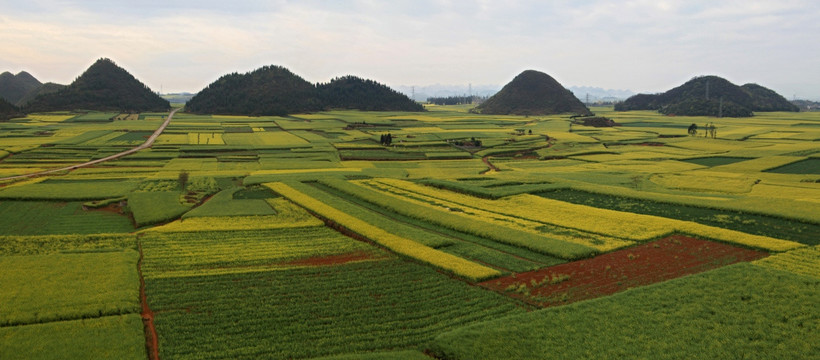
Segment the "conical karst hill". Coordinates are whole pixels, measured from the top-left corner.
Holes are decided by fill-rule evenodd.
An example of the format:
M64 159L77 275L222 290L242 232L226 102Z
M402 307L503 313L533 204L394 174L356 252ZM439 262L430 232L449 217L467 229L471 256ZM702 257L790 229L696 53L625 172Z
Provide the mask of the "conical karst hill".
M517 76L497 93L472 110L477 113L499 115L534 115L573 114L586 115L591 114L588 108L567 89L546 73L533 70L526 70Z
M170 103L159 96L132 75L109 59L102 58L98 60L71 84L55 92L44 94L35 98L23 109L28 112L35 112L67 110L130 111L136 112L157 111L167 111L170 107Z

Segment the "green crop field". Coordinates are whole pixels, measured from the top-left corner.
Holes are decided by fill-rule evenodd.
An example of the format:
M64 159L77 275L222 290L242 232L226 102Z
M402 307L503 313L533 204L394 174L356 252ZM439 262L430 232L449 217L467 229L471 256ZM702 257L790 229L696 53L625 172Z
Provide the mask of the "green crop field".
M528 116L471 114L467 105L429 107L418 113L335 110L285 116L231 116L178 113L152 147L115 160L38 177L0 181L0 358L137 358L188 359L364 359L629 358L759 358L802 359L818 352L818 240L820 236L819 113L761 113L742 119L665 116L649 111L614 112L610 107L591 108L597 115L610 118L622 126L592 127L576 124L568 115ZM167 114L73 113L32 114L0 123L0 178L69 166L119 152L142 143ZM718 125L717 138L687 135L689 124L708 122ZM378 140L389 132L393 142L385 147Z

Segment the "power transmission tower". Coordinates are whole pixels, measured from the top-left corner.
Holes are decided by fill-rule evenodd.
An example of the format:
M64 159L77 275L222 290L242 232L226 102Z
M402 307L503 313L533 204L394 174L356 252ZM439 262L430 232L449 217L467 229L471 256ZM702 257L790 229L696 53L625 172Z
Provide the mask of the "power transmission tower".
M589 93L586 93L586 105L589 105L590 104L589 99Z
M723 96L720 97L719 109L718 118L722 118L722 112Z
M706 90L705 94L706 100L709 100L709 81L707 78L706 85Z

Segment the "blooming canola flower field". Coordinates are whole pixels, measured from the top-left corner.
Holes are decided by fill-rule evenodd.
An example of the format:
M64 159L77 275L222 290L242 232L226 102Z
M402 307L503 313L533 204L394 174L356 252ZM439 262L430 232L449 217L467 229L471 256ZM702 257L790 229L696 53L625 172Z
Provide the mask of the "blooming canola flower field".
M95 165L32 178L6 178L98 159L137 145L161 123L165 114L34 114L0 123L0 336L0 359L92 356L98 358L227 359L356 358L403 359L586 358L591 350L607 359L623 354L668 354L669 358L726 357L718 344L731 344L736 354L761 354L767 358L797 359L820 352L820 312L815 302L820 296L820 113L761 113L742 119L670 117L647 111L614 112L611 108L591 108L598 115L613 119L619 126L601 128L578 125L568 116L493 116L468 113L466 106L429 106L421 113L342 111L263 117L194 115L180 111L151 148ZM717 137L686 133L689 124L715 123ZM72 121L84 117L108 119L100 122ZM379 139L389 133L393 143L384 146ZM669 299L685 299L678 308ZM588 349L573 345L592 342Z

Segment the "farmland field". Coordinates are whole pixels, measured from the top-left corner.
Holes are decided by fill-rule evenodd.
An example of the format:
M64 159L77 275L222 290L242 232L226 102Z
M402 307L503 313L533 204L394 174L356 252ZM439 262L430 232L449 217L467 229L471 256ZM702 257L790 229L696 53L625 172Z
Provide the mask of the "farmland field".
M374 359L619 358L640 355L649 358L801 358L818 353L818 292L820 222L819 113L761 113L746 119L670 117L647 111L614 112L610 107L591 110L622 125L603 129L572 124L569 116L493 116L468 113L466 106L429 106L424 113L333 111L278 117L219 116L178 113L153 147L116 160L31 179L0 179L0 358L63 358L236 359ZM159 125L164 114L86 113L33 114L0 124L0 178L68 166L120 152L139 143ZM688 125L712 121L721 128L716 139L686 135ZM394 139L389 147L378 142L388 131ZM475 137L482 146L464 146Z

